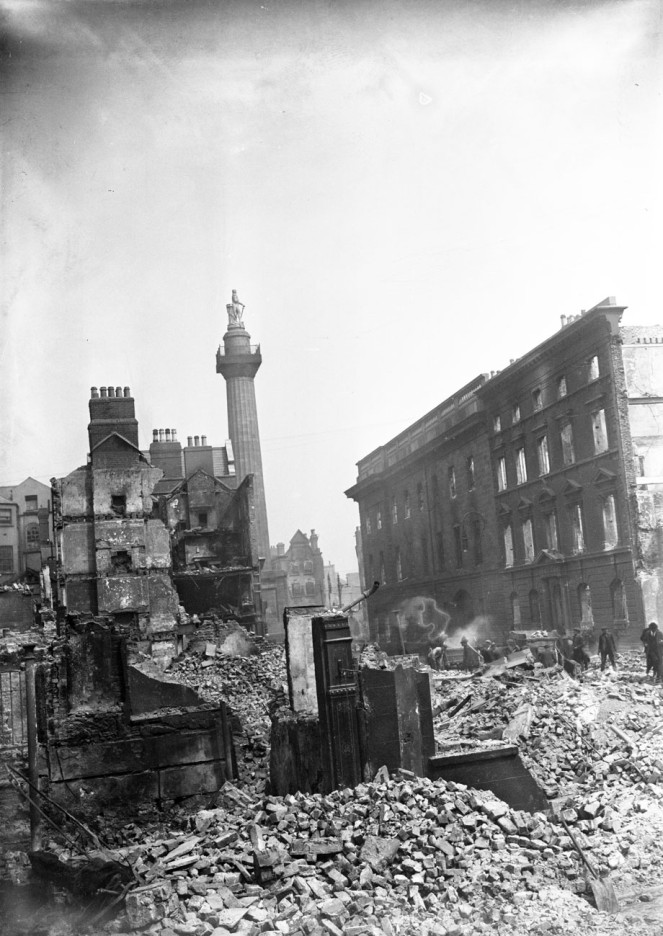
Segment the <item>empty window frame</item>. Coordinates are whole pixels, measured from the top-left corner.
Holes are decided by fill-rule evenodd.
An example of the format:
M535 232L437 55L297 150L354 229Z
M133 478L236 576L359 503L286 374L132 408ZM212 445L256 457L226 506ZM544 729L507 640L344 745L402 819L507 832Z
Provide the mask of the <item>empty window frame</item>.
M516 403L512 408L512 424L516 424L520 422L521 418L521 414L520 405Z
M124 516L126 513L126 495L111 495L111 509L113 513L119 516Z
M469 455L466 461L466 472L467 488L469 491L474 490L475 484L475 467L473 455Z
M395 562L396 578L399 582L403 580L403 568L401 552L399 545L395 549Z
M516 471L517 483L520 484L527 482L527 467L525 451L525 447L516 448Z
M423 512L425 507L424 490L423 486L420 481L417 486L417 507L419 512Z
M546 546L548 549L558 551L559 549L559 544L557 518L556 513L552 511L543 517L546 540Z
M608 440L606 423L605 410L602 408L592 413L591 417L594 448L594 453L598 454L608 450Z
M592 608L590 587L586 584L583 583L578 586L578 593L581 615L581 623L588 624L592 624L594 620Z
M503 532L504 558L504 563L506 567L513 566L514 562L513 534L511 524L505 526Z
M378 507L376 514L376 526L379 531L383 528L382 511L381 507Z
M581 504L577 503L572 505L569 510L570 518L572 541L572 549L573 553L580 553L584 551L585 547L583 513Z
M451 498L456 498L456 482L455 469L453 465L448 468L448 480L449 494Z
M541 410L543 405L542 392L540 388L537 388L532 391L532 402L533 410L537 411Z
M535 557L535 550L532 519L528 518L523 523L522 528L523 534L524 554L526 562L532 562Z
M411 514L410 495L408 489L404 493L404 519L411 519Z
M604 499L602 505L603 532L604 546L605 550L617 548L619 540L617 521L615 495L609 494Z
M396 496L393 496L391 503L391 515L393 524L398 524L398 506Z
M40 528L38 523L30 523L26 529L26 540L28 547L39 546L40 540Z
M500 415L494 415L493 418L493 432L501 432L501 419Z
M563 375L558 378L557 383L557 395L559 399L567 396L567 384L566 377Z
M548 443L547 435L542 435L537 440L537 459L539 476L547 475L550 471L550 465Z
M497 459L497 484L499 492L507 489L507 480L506 461L505 457L502 456Z
M38 499L37 495L25 495L25 507L26 511L33 511L38 509Z
M570 421L565 421L560 426L560 436L562 451L563 465L569 465L575 463L575 453L573 433L573 428Z
M198 513L198 527L207 527L208 521L208 513L203 511Z
M598 379L600 375L599 368L599 363L598 356L594 355L588 361L588 381L592 381Z

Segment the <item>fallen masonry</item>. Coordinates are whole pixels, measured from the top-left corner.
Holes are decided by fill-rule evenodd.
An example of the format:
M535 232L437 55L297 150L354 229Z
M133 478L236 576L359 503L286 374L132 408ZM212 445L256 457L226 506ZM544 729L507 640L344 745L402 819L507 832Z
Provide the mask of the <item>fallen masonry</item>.
M433 729L438 749L447 753L486 750L497 744L516 745L524 762L548 794L548 808L530 812L512 808L489 792L464 784L415 776L411 771L379 769L372 781L328 792L270 795L268 706L284 699L286 676L283 649L257 639L249 656L231 657L203 643L172 663L166 675L190 686L207 702L226 702L231 709L239 776L213 796L162 810L145 804L132 819L107 809L88 821L103 845L103 855L128 867L132 873L119 916L105 924L101 918L88 932L212 935L278 933L306 936L408 933L467 936L477 933L651 934L659 934L663 900L663 818L661 689L645 680L639 654L621 654L619 673L602 675L594 668L579 683L558 672L518 669L496 678L430 673ZM608 915L595 909L585 867L567 830L571 831L598 874L615 885L620 905L619 913ZM81 861L80 854L50 830L43 847L65 862ZM87 842L86 861L102 856Z

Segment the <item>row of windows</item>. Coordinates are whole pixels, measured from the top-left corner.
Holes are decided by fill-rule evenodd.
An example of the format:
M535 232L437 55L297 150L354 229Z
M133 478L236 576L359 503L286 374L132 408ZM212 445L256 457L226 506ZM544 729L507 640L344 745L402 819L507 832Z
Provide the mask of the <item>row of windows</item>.
M314 580L308 580L303 584L297 581L293 582L291 586L291 593L293 598L302 597L303 595L310 596L314 596L316 592L316 586Z
M531 412L538 412L545 405L553 400L545 398L543 388L537 387L531 391ZM585 366L586 379L588 383L594 381L600 377L598 356L594 355L587 360ZM560 375L555 382L555 391L554 399L558 400L566 397L568 392L566 375ZM512 405L510 414L511 420L511 425L516 425L522 420L521 402L517 402ZM493 430L498 433L502 428L502 416L496 413L493 417Z
M289 567L289 573L295 575L300 574L301 570L305 574L313 574L313 562L309 560L305 560L301 565L296 562L290 562Z
M396 525L402 520L410 520L415 509L420 513L424 511L426 506L424 487L421 482L417 484L414 502L409 490L405 489L400 500L396 495L392 495L390 503L390 517L392 525ZM369 536L375 530L382 530L384 526L383 506L379 504L374 510L367 511L365 522L366 532ZM465 461L465 478L467 491L474 491L476 482L474 457L470 454ZM456 499L458 493L455 466L451 465L447 471L448 494L452 499ZM433 475L431 480L433 501L436 505L439 501L439 483L437 475Z
M518 527L518 554L520 561L527 563L533 561L542 549L561 551L557 511L551 510L542 516L540 528L536 532L532 517L525 518ZM472 565L479 566L483 563L483 520L477 515L452 526L454 568L461 568ZM428 576L431 572L429 542L428 535L422 535L417 545L410 541L395 547L392 580L401 581L411 575ZM577 502L568 508L567 554L578 554L586 551L585 523L582 505ZM619 541L615 497L611 493L602 501L602 549L607 550L617 548ZM503 527L504 566L509 567L516 563L516 546L513 521ZM388 581L384 551L380 551L376 565L373 554L368 554L367 581L372 582L376 576L383 585ZM434 536L434 560L437 571L445 568L445 548L443 532L439 530Z
M531 589L526 598L521 596L515 591L510 594L511 613L513 628L517 629L525 624L538 625L542 624L541 599L538 589ZM614 621L624 622L628 620L628 609L625 589L623 583L620 579L614 579L609 586L609 598ZM588 624L594 624L594 617L592 607L592 599L590 587L585 583L581 583L576 590L581 623ZM552 583L550 596L554 604L562 605L561 589L558 582ZM555 616L560 616L561 606Z
M576 452L573 425L568 418L560 423L559 432L560 447L563 468L576 462ZM605 414L604 408L591 413L593 452L597 455L607 451L609 446ZM548 438L548 434L544 433L536 438L536 470L539 477L549 474L551 470L551 463ZM516 484L522 484L530 480L525 445L515 448L515 470ZM508 487L507 456L499 456L496 465L498 490L503 491Z
M520 525L520 554L524 562L532 562L537 554L537 548L560 551L560 541L558 527L557 513L553 510L543 516L543 541L540 545L536 543L534 526L531 518L524 519ZM616 548L619 542L615 497L611 493L602 501L603 549L608 550ZM578 554L586 551L585 523L582 504L574 503L568 509L570 539L568 552ZM504 564L508 567L513 565L515 561L514 524L509 521L503 529Z

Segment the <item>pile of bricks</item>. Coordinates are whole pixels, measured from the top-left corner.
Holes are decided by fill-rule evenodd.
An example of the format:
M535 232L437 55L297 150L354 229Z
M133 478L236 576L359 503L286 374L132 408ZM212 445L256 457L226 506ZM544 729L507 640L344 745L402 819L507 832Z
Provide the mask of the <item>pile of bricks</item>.
M112 925L115 932L141 931L168 936L226 936L229 932L253 936L263 933L282 933L297 936L357 936L420 932L442 936L494 931L520 933L520 908L539 901L542 887L560 895L554 904L538 908L543 918L554 919L561 900L582 915L586 883L579 858L565 830L555 819L514 811L491 794L472 791L458 784L401 776L327 794L253 798L229 783L220 793L217 806L189 817L180 836L144 838L120 851L145 883L128 894L126 916ZM595 820L601 807L589 805L574 818L572 807L564 806L565 819L577 825Z

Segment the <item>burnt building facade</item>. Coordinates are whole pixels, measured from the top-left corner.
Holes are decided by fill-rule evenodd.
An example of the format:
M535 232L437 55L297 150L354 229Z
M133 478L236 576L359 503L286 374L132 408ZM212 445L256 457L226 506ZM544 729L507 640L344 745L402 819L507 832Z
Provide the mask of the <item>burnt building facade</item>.
M363 568L366 584L377 578L383 585L369 605L371 635L394 648L427 644L443 626L449 631L475 623L484 632L500 635L517 628L566 629L597 624L634 631L663 614L663 592L660 588L661 546L661 383L658 354L663 351L663 329L621 328L623 308L609 298L581 315L562 318L562 329L496 375L481 375L394 439L359 462L357 483L346 493L359 503Z
M58 604L62 610L83 617L108 616L147 645L157 644L167 654L174 652L179 603L171 578L171 548L169 532L155 508L154 489L163 472L151 465L139 448L135 403L129 388L92 387L89 405L89 463L53 483L53 491L58 567Z

